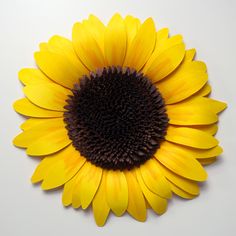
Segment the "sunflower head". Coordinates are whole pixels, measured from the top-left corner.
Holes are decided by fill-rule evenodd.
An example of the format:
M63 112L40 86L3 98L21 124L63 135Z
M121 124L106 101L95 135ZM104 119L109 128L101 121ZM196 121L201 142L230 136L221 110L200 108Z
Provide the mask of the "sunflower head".
M26 97L14 102L15 111L29 118L21 125L22 131L13 141L16 146L26 149L26 153L31 156L41 156L42 160L36 169L31 179L33 183L42 182L42 188L46 190L63 186L62 202L66 206L85 209L92 206L96 223L100 226L104 225L110 211L119 217L126 211L138 221L145 221L147 207L151 207L158 215L166 212L167 202L173 193L185 199L192 199L199 194L198 181L206 181L207 175L202 165L213 163L222 150L214 136L217 130L218 113L225 109L226 104L208 97L211 88L208 82L206 66L203 62L194 60L195 49L185 49L182 37L178 35L169 37L167 28L156 30L153 20L149 18L142 23L137 18L130 16L123 18L116 13L106 26L96 17L92 15L81 23L74 23L71 40L58 36L53 36L48 42L40 44L40 50L34 54L38 68L24 68L19 73L20 81L25 85L23 90Z

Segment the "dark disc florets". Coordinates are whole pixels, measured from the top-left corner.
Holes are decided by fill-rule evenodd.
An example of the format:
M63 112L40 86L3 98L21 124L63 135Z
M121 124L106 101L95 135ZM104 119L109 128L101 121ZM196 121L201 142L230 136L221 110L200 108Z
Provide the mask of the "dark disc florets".
M72 141L73 145L87 160L96 165L106 169L120 170L129 169L144 163L146 160L150 159L159 147L161 142L164 138L168 124L168 118L166 113L164 101L160 93L147 77L142 74L128 68L108 67L84 77L76 84L72 90L73 94L67 101L68 104L65 106L64 119L69 136Z

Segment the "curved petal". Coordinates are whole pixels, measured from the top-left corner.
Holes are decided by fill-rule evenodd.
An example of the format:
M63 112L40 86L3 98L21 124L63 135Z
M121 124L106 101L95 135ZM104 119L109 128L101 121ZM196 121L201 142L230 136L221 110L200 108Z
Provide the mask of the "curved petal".
M41 49L42 51L47 51L59 54L65 56L73 65L73 67L76 67L78 72L79 77L81 77L83 75L88 74L88 70L87 69L81 62L77 56L74 50L72 42L68 39L58 35L55 35L49 39L48 43L44 44L43 50Z
M76 66L65 56L58 53L47 51L41 51L35 53L35 59L37 64L42 71L50 78L57 83L65 87L69 88L73 88L74 84L78 83L80 78L85 74L86 70L82 68L82 64L80 67L79 60Z
M149 68L160 54L173 47L183 42L183 39L181 35L176 35L169 38L168 37L168 29L166 28L163 29L157 32L156 36L157 38L155 47L153 52L149 59L145 65L143 69L143 72L146 73Z
M110 209L107 202L106 195L106 181L104 176L103 174L100 185L93 200L92 204L94 216L96 222L98 226L103 226L105 223L110 211Z
M106 192L107 200L108 204L111 209L117 216L121 216L126 210L128 206L128 187L126 179L124 173L120 171L118 171L108 170L105 176L106 178Z
M47 121L47 119L37 118L30 118L26 120L26 121L22 123L20 127L23 131L31 129L34 127L35 127L40 124L45 123L43 122ZM49 119L53 119L55 118L51 118Z
M183 43L181 43L169 48L163 52L158 55L150 66L146 70L145 75L149 78L155 83L155 82L159 81L167 76L177 68L183 59L184 57L185 51L185 47Z
M73 145L69 145L68 147L61 151L57 154L62 156L61 160L56 163L48 172L44 177L44 179L42 185L41 184L42 189L47 190L55 188L60 186L64 184L74 176L83 165L85 162L85 158L81 157L78 151L74 149Z
M213 163L217 160L217 157L212 157L210 158L202 159L198 159L199 162L203 165L209 165Z
M177 153L178 155L182 155L186 157L186 158L189 156L196 159L208 158L220 155L223 151L223 149L219 146L214 147L210 149L198 149L172 143L167 141L163 141L161 144L161 147L165 149L170 150L173 152Z
M24 85L28 85L38 83L52 82L49 78L38 69L32 68L23 68L25 69L21 69L18 74L19 79Z
M70 194L70 190L72 193L72 197L68 196L68 203L69 203L71 199L72 207L75 208L79 208L81 205L80 194L81 196L81 181L84 175L85 176L88 172L89 168L87 167L89 166L87 162L85 162L85 163L77 173L75 177L73 178L74 180L72 184L71 182L71 186L68 186L68 188L71 187L71 191L69 188L68 190L68 194Z
M122 66L123 64L126 52L126 40L127 42L126 30L124 21L120 15L119 14L115 14L111 19L105 31L104 48L106 61L109 66Z
M189 102L185 102L187 103L183 103L174 105L168 105L166 106L167 112L169 118L169 122L170 124L179 125L205 125L214 123L218 121L218 117L215 113L211 111L208 106L204 105L199 105L196 103L193 104Z
M48 156L44 158L43 159L38 165L33 174L31 178L31 182L33 183L37 183L43 180L45 176L49 171L51 167L57 163L62 157L62 156L55 154Z
M127 210L131 216L132 216L137 220L142 222L146 220L146 205L145 200L139 185L134 174L131 173L131 171L126 171L125 174L128 186L128 206Z
M103 53L98 43L91 32L87 29L86 25L79 23L77 23L73 25L72 38L73 46L78 56L82 62L89 70L94 71L105 66L105 62Z
M177 70L164 80L156 84L157 89L158 88L164 99L166 104L172 104L183 100L187 98L198 91L206 84L208 77L208 76L201 62L196 61L192 62L193 61L188 61L184 63L177 69Z
M80 199L82 208L85 209L89 206L92 201L99 186L102 176L102 168L98 167L94 165L89 162L87 162L88 168L89 169L86 175L84 175L79 184L80 184L80 191L81 189L80 195Z
M29 129L23 132L16 136L14 140L13 139L13 144L19 147L27 148L28 147L43 136L45 136L55 131L56 130L65 130L65 124L63 120L63 118L57 118L53 119L46 119L43 123L39 124L31 129Z
M104 51L104 39L105 27L103 23L95 16L91 14L88 20L83 21L83 24L92 35L93 37L96 41L103 53Z
M17 112L23 115L31 117L46 118L50 118L61 117L63 116L63 112L55 111L44 109L31 103L27 98L23 98L19 100L18 100L15 102L14 102L13 106L16 112Z
M171 190L177 195L180 197L184 198L185 199L192 199L196 197L198 195L193 195L186 192L180 188L178 187L170 181L169 180L170 187L171 185Z
M172 197L170 187L165 177L160 170L157 164L156 165L156 160L152 159L149 160L144 163L146 164L141 165L137 171L139 172L140 170L140 173L143 179L143 181L150 190L161 197L166 198L170 198Z
M200 90L191 96L191 98L197 97L201 96L199 97L203 96L201 97L208 96L211 92L211 87L207 82Z
M167 200L155 194L147 188L140 173L136 171L137 180L138 180L140 187L146 199L150 205L153 210L158 214L162 214L166 211L167 207Z
M162 165L158 162L159 167L168 180L174 184L179 188L188 193L192 195L198 195L199 193L199 186L198 186L196 181L190 180L182 177L176 174L167 168Z
M71 91L60 86L56 84L48 83L44 83L42 84L34 84L26 86L23 90L25 95L31 102L43 108L49 109L57 111L65 111L64 107L67 103L66 100L68 99L68 95L71 95L72 93Z
M210 134L211 135L215 135L217 132L218 128L217 124L212 124L208 125L198 125L188 126L196 129L198 129L205 132Z
M71 143L71 141L67 135L67 131L64 127L64 129L59 129L38 139L28 146L27 150L26 151L27 154L33 156L41 156L51 154L56 152L62 149L67 146Z
M218 145L219 142L212 136L210 134L206 133L203 131L191 128L181 127L176 127L169 125L168 129L167 130L167 134L165 137L166 140L176 143L196 148L203 149L209 149L214 147Z
M207 174L206 172L196 159L183 153L181 154L173 149L173 150L169 148L164 145L161 145L160 149L154 154L155 158L165 166L172 171L177 174L186 178L197 181L205 181L207 178Z
M124 20L125 26L126 26L127 40L127 51L128 51L131 44L138 31L140 28L141 24L139 19L129 15L127 15Z
M156 39L156 32L154 23L152 19L148 18L141 26L139 30L133 40L129 48L128 49L126 57L124 64L124 66L129 66L127 67L135 68L137 71L140 70L150 57L155 45Z
M76 180L76 174L74 177L69 180L69 181L65 183L62 196L62 202L64 206L68 206L71 205L72 201L72 198L74 189L76 182L77 178Z

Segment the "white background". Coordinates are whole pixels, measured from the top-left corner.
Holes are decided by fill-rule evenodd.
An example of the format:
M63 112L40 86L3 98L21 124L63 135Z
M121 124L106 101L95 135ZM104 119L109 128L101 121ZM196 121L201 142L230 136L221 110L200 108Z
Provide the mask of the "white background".
M162 1L152 0L134 1L65 0L0 0L0 99L0 136L0 235L5 236L84 235L179 235L203 236L236 235L236 154L235 104L236 80L235 74L236 64L236 32L235 28L236 16L236 1L231 0L213 1L188 0L174 1L166 0ZM229 107L220 117L220 126L217 136L225 150L219 161L207 168L209 179L201 188L201 195L193 201L187 201L174 197L169 203L168 211L160 217L150 211L146 223L139 223L126 214L121 218L110 216L105 227L99 229L94 222L91 210L86 212L70 208L66 209L61 205L61 191L43 192L39 186L33 186L30 182L30 177L38 162L35 158L27 157L24 151L13 147L11 140L20 131L19 126L23 119L13 111L11 103L15 100L23 96L22 87L17 78L17 74L20 68L34 66L33 52L37 50L40 42L45 41L54 34L70 37L73 23L88 17L89 13L93 13L106 22L115 12L119 12L123 15L132 14L143 20L150 16L154 18L157 28L168 27L172 35L178 33L183 35L188 48L194 47L198 50L197 58L207 62L210 82L213 88L212 97L227 102Z

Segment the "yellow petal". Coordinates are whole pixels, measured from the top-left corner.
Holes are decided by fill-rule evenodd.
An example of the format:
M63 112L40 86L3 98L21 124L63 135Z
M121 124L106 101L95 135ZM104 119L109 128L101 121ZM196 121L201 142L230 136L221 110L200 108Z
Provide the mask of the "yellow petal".
M183 153L181 154L173 149L170 149L168 146L162 145L161 146L155 154L156 159L169 169L175 173L186 178L197 181L205 181L207 177L207 173L206 172L196 159Z
M83 24L86 28L92 35L93 37L96 41L103 53L104 51L104 39L105 27L103 23L95 16L91 14L88 20L83 21Z
M189 102L185 102L187 103L183 103L174 105L168 105L166 106L167 112L169 118L169 122L170 124L179 125L203 125L210 124L214 123L218 121L218 117L217 116L209 107L205 106L198 105L197 103L192 104Z
M75 176L69 180L69 181L65 183L62 196L62 202L64 206L68 206L71 205L72 201L72 197L74 189L74 188L76 181L76 176Z
M126 179L124 173L120 171L116 171L110 170L106 172L106 192L107 200L108 204L111 209L117 216L121 216L126 210L128 205L128 188Z
M191 96L191 98L202 96L208 96L211 92L211 87L207 82L200 90Z
M78 58L74 50L73 45L71 41L63 37L56 35L52 37L51 37L48 43L49 51L53 52L58 53L65 56L73 65L74 68L75 66L77 73L78 73L77 78L89 73L87 69L81 62ZM68 87L68 85L64 85L67 87Z
M44 109L31 103L27 98L23 98L23 99L18 100L15 102L14 102L13 106L16 112L17 112L23 115L31 117L46 118L57 117L61 117L63 116L63 112L55 111Z
M119 14L115 14L111 19L105 31L104 48L106 61L109 66L122 66L123 64L126 52L126 40L127 40L125 24L123 19L122 18Z
M214 147L210 149L198 149L172 143L167 141L163 141L161 144L161 147L166 148L164 149L170 150L178 154L178 155L182 155L186 157L190 156L190 157L198 159L201 158L208 158L220 155L222 152L223 151L221 147L219 146Z
M139 29L141 25L140 21L139 19L129 15L127 15L124 20L125 26L126 26L127 40L127 50L128 50L131 44Z
M205 71L197 69L194 63L192 62L188 62L179 67L176 71L164 80L156 84L157 89L158 88L164 99L166 104L170 104L178 102L183 100L187 98L198 91L206 84L208 77Z
M80 182L80 199L82 208L85 209L89 206L99 186L101 180L102 174L102 168L98 167L94 165L89 162L85 163L88 165L88 171L86 175L84 175Z
M44 119L46 120L42 123L35 126L31 128L33 129L29 129L23 132L17 136L15 138L13 141L14 145L25 148L30 146L32 144L37 140L44 136L46 136L51 133L55 132L57 130L65 130L65 125L63 119L64 118L57 118L53 119Z
M186 50L185 55L185 56L184 60L188 61L192 61L194 59L196 52L197 51L193 48L191 49Z
M146 205L145 200L139 185L136 179L135 175L132 174L131 171L126 171L125 174L128 186L128 206L127 210L131 216L132 216L137 220L142 222L146 220Z
M185 199L192 199L196 197L196 195L194 195L190 194L179 188L174 184L173 183L169 181L170 187L171 185L171 190L177 195L180 197L184 198Z
M35 59L37 64L42 71L50 78L57 83L65 87L69 88L73 88L74 84L79 82L79 78L83 75L84 75L85 69L82 69L82 66L76 65L75 65L66 57L58 53L57 53L46 51L35 52Z
M165 139L172 142L188 146L201 149L208 149L214 147L218 145L218 141L212 136L210 134L206 133L203 131L191 128L181 127L176 127L169 125Z
M164 198L171 198L171 190L169 185L165 177L160 170L155 159L151 159L147 161L142 165L141 164L140 168L136 170L141 172L140 173L143 179L143 181L150 190L156 194Z
M218 128L217 124L213 124L209 125L198 125L190 126L190 127L201 130L205 132L210 134L211 135L215 135L218 129Z
M37 183L43 180L44 177L48 172L53 165L59 161L62 157L57 155L58 154L54 154L44 158L43 159L37 167L34 172L31 178L31 182L33 183Z
M87 29L86 25L80 23L76 23L73 27L72 38L73 46L78 56L82 62L89 70L94 71L98 69L99 68L103 68L105 64L104 56L101 48L91 32Z
M157 34L157 38L155 47L153 52L151 56L145 65L143 69L143 72L146 73L149 68L160 54L166 51L166 50L175 46L182 43L183 41L183 39L181 35L176 35L169 38L168 37L168 29L163 29L163 31L158 31Z
M20 70L18 74L19 80L25 85L33 84L37 83L52 82L48 77L39 70L34 68L25 68L21 70Z
M152 64L147 69L145 73L149 79L151 79L154 83L164 78L176 69L184 58L185 48L184 44L182 43L177 45L176 45L166 50L156 57Z
M212 157L210 158L202 159L198 159L199 162L203 165L209 165L215 162L217 159L216 157Z
M129 67L137 69L135 70L140 70L147 61L153 51L155 45L156 39L156 32L154 23L152 19L148 18L141 26L139 30L133 40L127 52L126 59L125 58L124 66L128 66Z
M98 226L103 226L105 223L110 211L110 209L107 203L106 196L106 181L104 175L105 174L103 174L100 185L93 200L92 204L94 216L96 222ZM104 171L105 173L105 170Z
M91 168L91 163L89 162L85 162L85 163L82 167L78 172L75 177L76 178L74 186L74 188L72 196L72 204L73 208L79 208L81 205L81 197L83 193L82 188L82 182L84 177L89 174Z
M45 122L46 120L46 119L30 118L31 119L27 119L24 123L21 124L20 128L25 131L26 130L28 130L36 126Z
M167 207L167 200L155 194L147 188L140 173L136 171L137 179L139 183L141 189L146 199L150 205L153 210L158 214L162 214L166 211Z
M162 165L158 162L159 167L168 180L172 182L174 184L179 188L188 193L192 195L198 195L199 193L199 186L198 186L196 181L190 180L182 177L176 174Z
M68 95L71 95L71 91L60 86L56 84L50 83L44 83L42 84L34 84L26 86L23 90L28 99L33 103L43 108L59 111L65 111L64 107L67 103L66 100L68 99Z
M38 139L28 146L27 150L26 151L27 154L33 156L39 156L51 154L56 152L62 149L70 144L71 142L67 134L67 131L64 127L63 129L59 129L42 137Z
M192 96L194 97L189 97L189 98L177 104L179 104L179 105L188 103L195 104L196 104L201 107L207 107L213 112L217 114L223 111L227 106L227 104L223 102L209 98L205 97L199 97L201 96L196 97Z
M55 188L61 186L73 177L83 165L85 162L85 158L81 157L78 151L74 149L73 145L69 145L68 147L61 151L57 154L63 156L60 161L57 162L44 177L44 180L41 186L43 190L47 190Z

